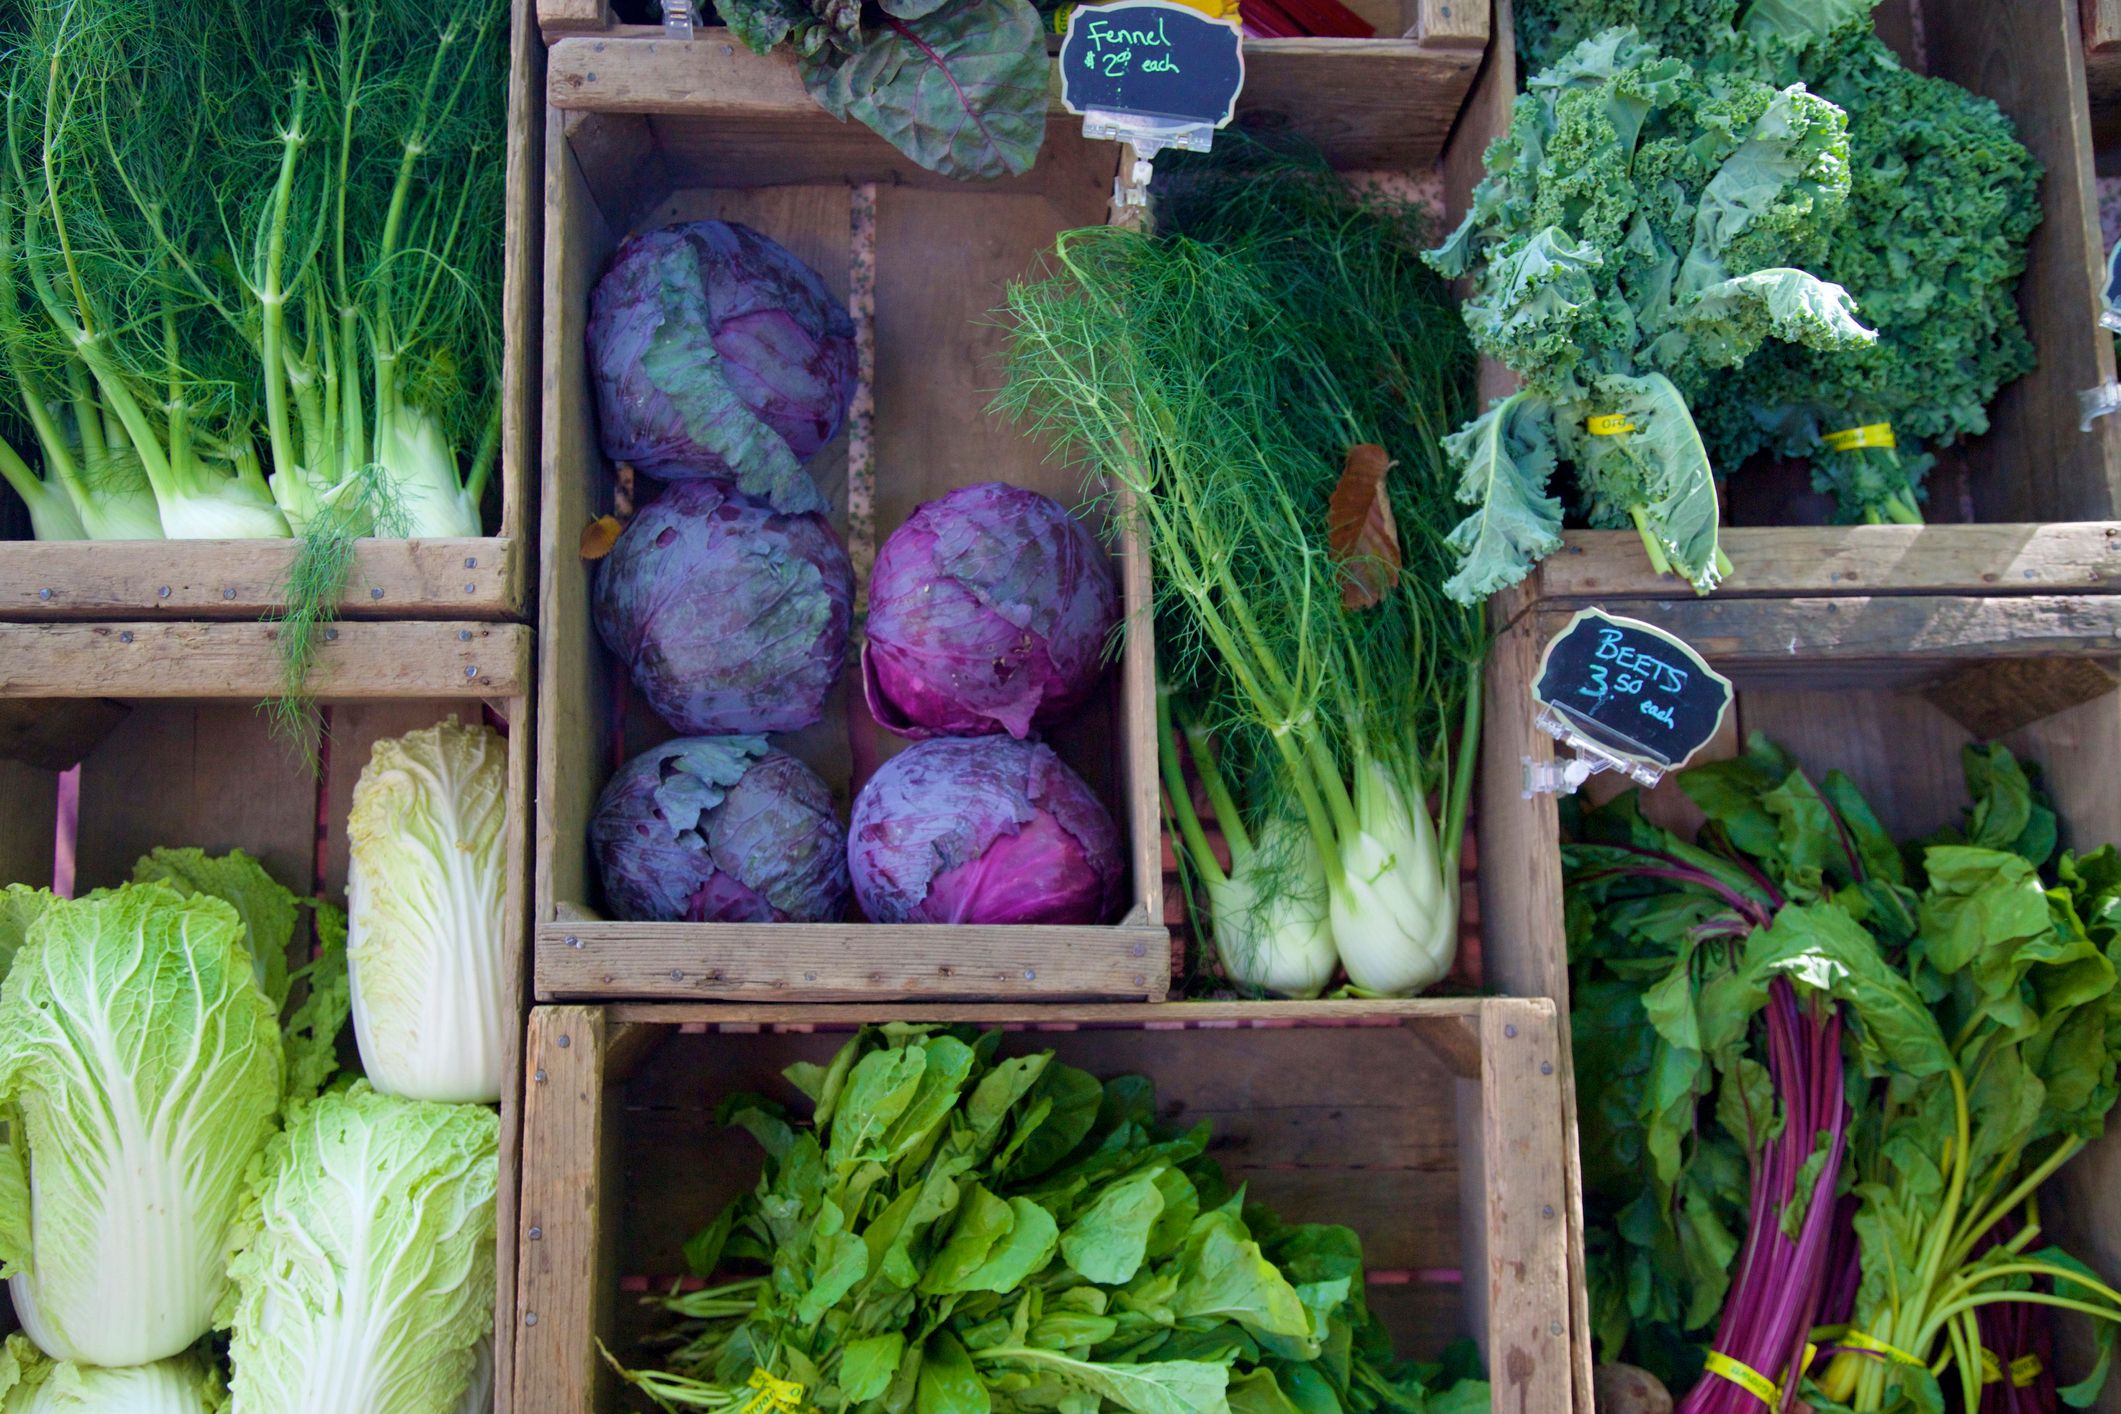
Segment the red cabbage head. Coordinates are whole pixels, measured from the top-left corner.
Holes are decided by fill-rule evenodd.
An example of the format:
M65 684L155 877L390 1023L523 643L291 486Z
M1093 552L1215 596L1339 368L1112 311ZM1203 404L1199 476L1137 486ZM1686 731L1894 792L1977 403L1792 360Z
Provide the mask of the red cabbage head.
M849 887L844 836L827 785L805 763L753 736L678 738L641 753L617 772L601 794L588 835L609 908L625 921L755 922L835 921L844 915Z
M741 224L699 220L627 238L591 295L586 337L604 455L664 480L708 479L742 491L787 512L826 510L824 499L802 465L839 432L857 383L852 318L816 272L776 242Z
M598 567L592 607L599 634L661 717L679 732L695 735L796 730L819 721L844 659L853 599L852 567L831 525L818 513L783 515L707 482L679 482L636 516Z
M913 738L1007 733L1019 739L1066 716L1092 693L1100 676L1105 648L1119 617L1118 595L1108 560L1093 535L1059 503L1034 491L992 482L960 488L921 506L881 545L875 562L862 658L864 690L874 719L889 730Z
M1126 871L1122 841L1109 813L1081 779L1044 744L993 736L924 740L888 760L871 779L855 801L848 843L850 879L865 914L877 923L1093 924L1110 921L1119 910Z

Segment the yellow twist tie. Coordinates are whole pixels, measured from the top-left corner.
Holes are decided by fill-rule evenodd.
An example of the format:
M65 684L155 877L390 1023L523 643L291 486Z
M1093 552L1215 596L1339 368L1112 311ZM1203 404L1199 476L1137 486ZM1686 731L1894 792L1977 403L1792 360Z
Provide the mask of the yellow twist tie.
M1635 425L1623 414L1603 414L1589 417L1586 426L1590 434L1596 436L1616 436L1637 430Z
M1831 1342L1844 1348L1881 1355L1896 1363L1913 1367L1922 1367L1927 1363L1901 1349L1858 1329L1849 1328L1836 1332Z
M1845 452L1865 448L1892 449L1897 448L1897 442L1891 423L1881 422L1828 433L1822 439L1828 449L1837 452Z
M1706 1354L1705 1371L1719 1376L1737 1385L1771 1408L1779 1404L1780 1388L1764 1374L1719 1351L1711 1350Z
M805 1388L801 1383L776 1377L763 1369L755 1367L747 1386L756 1392L739 1407L738 1414L771 1414L775 1410L781 1414L800 1414Z

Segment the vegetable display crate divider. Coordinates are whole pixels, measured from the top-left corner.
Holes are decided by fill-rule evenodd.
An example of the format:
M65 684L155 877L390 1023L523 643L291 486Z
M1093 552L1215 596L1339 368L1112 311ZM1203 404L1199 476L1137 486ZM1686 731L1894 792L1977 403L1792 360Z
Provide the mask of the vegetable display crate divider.
M1895 838L1913 838L1958 821L1966 798L1959 751L1969 743L1997 738L2041 769L2064 826L2064 846L2090 849L2121 836L2121 598L2097 595L1606 599L1605 612L1645 620L1681 637L1736 685L1723 733L1696 760L1735 756L1748 733L1762 732L1792 752L1815 779L1836 768L1849 775ZM1533 607L1498 637L1487 675L1480 810L1484 859L1512 861L1508 870L1483 870L1481 900L1487 981L1505 992L1553 999L1562 1006L1565 1055L1569 983L1557 799L1523 796L1524 763L1554 761L1557 744L1535 728L1531 692L1546 644L1569 623L1577 606L1551 602ZM2057 1239L2112 1280L2121 1276L2121 1136L2110 1135L2063 1169L2056 1201L2043 1210ZM1645 798L1648 814L1670 827L1689 831L1701 818L1669 778ZM1570 1215L1581 1221L1581 1174L1573 1141L1569 1148ZM1587 798L1605 799L1627 783L1605 774L1584 787ZM1569 1135L1575 1136L1576 1104L1572 1069L1562 1087ZM1581 1264L1581 1231L1572 1233L1571 1264Z
M797 1101L778 1071L797 1060L827 1060L861 1020L952 1021L1010 1028L1005 1053L1046 1049L1101 1078L1138 1073L1154 1081L1161 1117L1178 1126L1212 1122L1211 1158L1287 1221L1345 1223L1362 1237L1372 1303L1404 1355L1431 1355L1459 1334L1476 1338L1487 1356L1497 1410L1559 1414L1571 1408L1559 1040L1552 1006L1543 1000L1465 999L1397 1002L1122 1005L1073 1007L1060 1022L1051 1011L995 1005L839 1011L821 1025L815 1010L682 1004L536 1007L528 1034L515 1409L521 1414L606 1414L626 1407L596 1341L625 1359L655 1316L643 1300L685 1271L680 1245L758 1178L760 1153L747 1137L718 1133L714 1108L727 1093L754 1090Z
M600 790L620 761L673 734L629 687L626 669L600 645L589 610L594 567L577 553L584 527L615 504L616 476L599 451L583 338L589 294L622 234L705 216L744 222L795 252L847 298L853 209L874 212L874 479L850 474L846 435L809 463L866 583L865 554L921 504L960 486L1001 479L1076 506L1087 496L1079 470L1047 460L1043 445L985 407L1000 379L1001 330L987 315L1057 232L1104 220L1120 151L1052 123L1039 165L1024 178L989 184L914 185L910 164L868 130L834 121L798 91L764 101L743 85L718 83L691 94L678 112L550 114L548 140L548 257L541 671L542 713L534 976L539 1000L723 998L782 1001L930 1000L998 997L1162 999L1168 989L1169 951L1161 894L1159 800L1144 557L1126 552L1116 562L1132 633L1098 696L1044 736L1106 804L1127 844L1132 878L1121 920L1107 927L605 922L586 834ZM862 770L907 743L869 726L851 663L818 726L774 740L818 769L843 815Z
M1342 165L1401 169L1433 163L1458 116L1490 38L1490 0L1351 0L1348 7L1377 29L1375 38L1246 38L1246 79L1235 122L1241 126L1296 127ZM691 41L667 39L659 27L615 24L608 0L538 0L538 18L550 47L552 106L569 109L666 115L690 112L730 113L733 105L760 116L814 105L788 52L754 56L724 28L702 26ZM827 123L805 146L822 144L862 161L870 135L857 124ZM1054 74L1051 123L1080 131L1080 119L1065 113ZM947 181L909 168L910 180Z
M374 742L456 716L507 731L511 816L504 945L514 961L504 970L512 1014L526 1007L528 802L532 770L531 631L522 625L465 622L343 623L321 647L310 685L332 731L315 773L295 746L278 739L259 702L282 687L275 630L266 624L0 624L0 881L52 886L78 894L128 880L135 860L156 846L198 846L214 854L241 847L298 894L344 899L348 865L347 818L353 790ZM511 1369L519 1089L511 1083L502 1102L496 1370ZM506 1375L497 1380L496 1414L510 1409ZM307 963L307 929L297 934L295 966ZM521 1076L512 1054L503 1074Z
M2033 235L2018 301L2039 365L1994 400L1989 433L1941 452L1922 526L1777 525L1789 496L1810 494L1806 477L1756 465L1732 476L1721 544L1734 568L1717 595L1865 596L1907 593L2044 594L2121 591L2121 417L2106 417L2080 432L2078 394L2116 377L2113 336L2097 324L2104 273L2085 82L2085 37L2077 0L1884 0L1877 9L1879 32L1918 68L1991 98L2015 121L2019 139L2043 165L2042 222ZM1542 600L1585 604L1606 596L1692 597L1694 590L1678 576L1655 574L1634 531L1570 530L1559 549L1495 602L1505 622ZM1519 72L1508 0L1499 0L1490 60L1444 157L1446 199L1455 217L1463 212L1489 142L1506 131ZM1515 386L1506 368L1483 365L1483 403ZM2081 0L2086 7L2114 13L2121 38L2121 6L2114 0Z
M499 462L485 498L485 516L494 533L480 537L358 541L338 608L344 617L393 620L522 619L529 607L536 552L530 538L533 520L542 222L540 186L545 48L537 39L534 0L513 0L504 231L494 234L505 241L503 415ZM31 540L27 514L13 492L0 488L0 621L252 619L280 613L298 542L292 539L43 542Z

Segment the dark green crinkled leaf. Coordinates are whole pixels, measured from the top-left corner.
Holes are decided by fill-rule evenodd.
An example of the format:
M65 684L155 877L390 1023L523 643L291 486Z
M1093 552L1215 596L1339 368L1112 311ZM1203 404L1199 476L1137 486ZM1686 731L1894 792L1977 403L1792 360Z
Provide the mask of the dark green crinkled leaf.
M859 51L846 57L829 50L800 62L806 87L829 113L863 122L921 166L951 177L988 179L1021 174L1032 167L1044 134L1049 70L1038 12L1025 0L947 0L916 20L887 15L867 33Z

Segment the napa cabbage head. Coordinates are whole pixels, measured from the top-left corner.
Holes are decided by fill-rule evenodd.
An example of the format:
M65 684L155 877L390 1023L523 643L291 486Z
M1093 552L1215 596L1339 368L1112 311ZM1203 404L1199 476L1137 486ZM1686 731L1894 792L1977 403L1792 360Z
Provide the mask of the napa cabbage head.
M63 1359L109 1366L137 1365L176 1355L208 1332L224 1292L233 1231L245 1197L245 1173L271 1135L283 1098L284 1058L276 1010L256 985L239 914L223 901L151 882L49 904L32 925L0 992L0 1110L9 1124L0 1152L0 1274L7 1275L23 1328L44 1351Z
M494 1308L499 1125L496 1114L482 1107L401 1099L356 1082L305 1107L268 1150L250 1240L230 1268L235 1285L231 1346L233 1411L248 1414L456 1414L478 1374L479 1348L490 1334Z
M389 1094L438 1101L497 1103L501 1095L504 1041L511 1027L502 953L507 839L507 746L498 732L451 718L442 724L378 742L355 788L348 827L351 846L349 963L356 1033L364 1068L375 1087Z
M214 1414L226 1407L226 1390L216 1372L190 1354L135 1367L106 1368L48 1359L27 1337L12 1335L0 1355L0 1414Z

